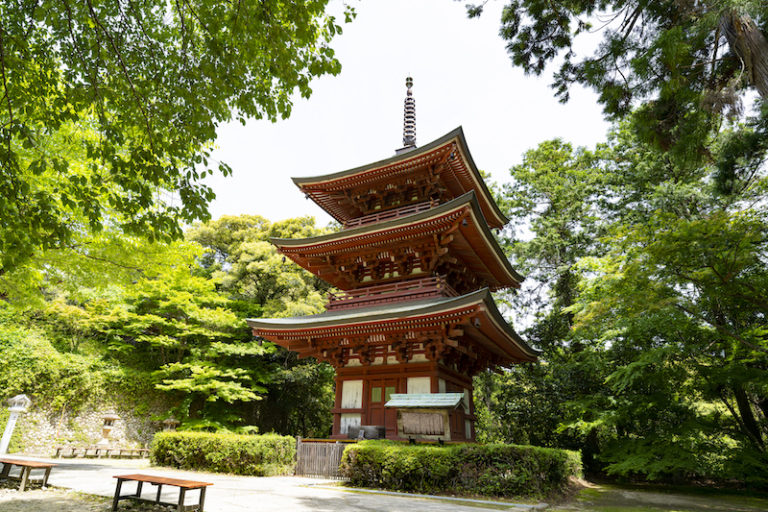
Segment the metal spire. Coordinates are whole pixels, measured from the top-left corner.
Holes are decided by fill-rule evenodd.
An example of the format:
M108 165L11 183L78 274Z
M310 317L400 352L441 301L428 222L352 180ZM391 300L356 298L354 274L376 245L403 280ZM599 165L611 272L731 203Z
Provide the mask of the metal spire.
M416 123L415 100L413 97L411 89L413 85L413 81L412 77L407 77L406 80L407 92L404 104L404 118L403 141L404 148L416 148Z

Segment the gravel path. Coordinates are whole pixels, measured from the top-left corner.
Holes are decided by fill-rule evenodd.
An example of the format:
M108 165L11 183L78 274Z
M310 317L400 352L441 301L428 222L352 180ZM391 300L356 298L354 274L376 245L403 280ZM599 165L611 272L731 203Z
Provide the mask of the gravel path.
M50 461L57 465L50 474L49 484L60 490L35 490L12 494L8 500L0 499L0 512L108 512L115 489L114 475L138 473L210 482L215 484L207 489L205 512L340 512L473 512L507 510L530 512L530 505L516 505L509 503L482 503L453 500L449 498L429 498L406 495L374 494L350 491L334 486L334 482L298 477L273 477L263 478L184 471L166 468L149 467L147 461L94 459L59 459ZM168 507L158 507L124 500L120 502L119 511L168 511ZM178 495L177 489L163 487L164 501L174 501ZM198 496L194 491L188 498L188 504ZM88 495L69 492L60 489L71 489ZM136 489L129 483L124 491ZM15 508L3 508L4 504Z

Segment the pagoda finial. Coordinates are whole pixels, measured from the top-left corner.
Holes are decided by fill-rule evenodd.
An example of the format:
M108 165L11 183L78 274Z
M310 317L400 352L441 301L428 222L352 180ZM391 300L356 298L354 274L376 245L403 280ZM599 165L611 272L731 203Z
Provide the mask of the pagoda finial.
M413 85L413 79L409 75L406 79L407 92L404 105L404 118L403 141L404 148L414 148L416 145L416 124L415 101L413 97L411 89Z

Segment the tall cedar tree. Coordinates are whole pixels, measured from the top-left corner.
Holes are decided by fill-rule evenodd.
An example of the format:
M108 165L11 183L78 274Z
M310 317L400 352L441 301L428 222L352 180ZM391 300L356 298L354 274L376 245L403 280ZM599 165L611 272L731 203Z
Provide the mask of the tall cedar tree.
M609 120L619 120L633 114L636 132L643 141L651 143L677 160L706 165L716 160L721 191L732 192L731 182L751 173L753 167L742 162L760 160L766 149L766 137L755 137L746 132L723 143L731 148L715 157L710 146L713 132L717 132L724 116L734 118L740 114L750 91L756 91L763 104L768 97L768 4L761 0L709 0L699 1L633 0L577 0L553 2L548 0L508 0L502 12L500 33L513 64L528 73L541 74L557 60L552 87L561 101L567 101L572 85L582 85L595 90ZM578 56L575 45L579 37L600 32L604 38L588 56ZM483 4L467 4L470 17L482 14ZM759 108L764 123L768 112Z

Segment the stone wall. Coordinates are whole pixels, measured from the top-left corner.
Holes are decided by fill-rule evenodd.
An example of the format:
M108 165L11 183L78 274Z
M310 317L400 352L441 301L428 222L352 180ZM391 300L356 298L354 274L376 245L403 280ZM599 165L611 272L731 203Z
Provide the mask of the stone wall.
M14 437L16 441L13 445L20 447L23 454L51 457L59 446L85 447L98 444L102 438L102 429L104 425L104 415L110 413L116 414L121 418L115 421L109 436L109 443L103 446L126 448L139 448L148 446L155 432L162 430L162 423L150 419L163 411L156 406L140 413L134 409L122 408L112 403L99 403L84 407L76 412L66 410L57 412L44 405L35 405L19 418Z

